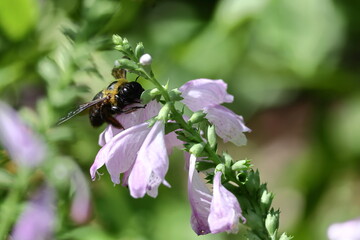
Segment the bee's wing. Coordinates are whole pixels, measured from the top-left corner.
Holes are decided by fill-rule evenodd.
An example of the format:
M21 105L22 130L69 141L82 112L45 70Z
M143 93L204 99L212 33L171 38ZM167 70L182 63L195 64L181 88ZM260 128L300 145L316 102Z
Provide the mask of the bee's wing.
M74 110L70 112L64 117L63 117L55 124L58 125L59 125L63 123L76 115L89 108L107 99L105 96L104 98L100 98L87 103L85 103L80 105Z

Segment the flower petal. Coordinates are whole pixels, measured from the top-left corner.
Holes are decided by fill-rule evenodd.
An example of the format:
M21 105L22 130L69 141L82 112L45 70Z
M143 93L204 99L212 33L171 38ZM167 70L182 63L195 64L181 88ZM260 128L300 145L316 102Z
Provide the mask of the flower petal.
M188 196L190 203L192 211L191 222L192 228L198 235L202 235L210 233L210 230L208 222L208 217L210 213L210 204L212 200L211 192L206 186L204 182L201 179L198 173L195 168L196 158L193 154L190 157L189 169L188 190Z
M97 155L93 164L90 169L90 172L92 179L95 179L96 171L105 164L113 182L116 184L120 184L120 174L130 169L136 159L136 155L146 137L150 130L147 123L143 123L132 127L121 132L114 137L105 145L101 148Z
M214 124L217 135L222 138L224 142L230 141L238 146L245 145L247 141L245 136L242 132L250 132L251 130L245 126L242 116L237 115L233 112L227 108L219 105L206 108L205 107L204 111L207 115L206 116L210 123Z
M165 134L165 139L166 147L168 155L170 155L171 154L174 147L179 147L183 145L183 142L178 139L176 134L175 132L171 132L166 135Z
M195 112L201 110L206 107L212 106L213 105L217 105L221 104L225 102L233 102L233 96L227 93L227 84L222 80L198 79L187 82L183 85L179 89L182 93L183 100L182 101L188 108Z
M34 167L41 163L45 159L46 151L45 145L43 143L20 119L15 111L5 104L0 102L0 141L6 149L11 157L13 161L22 166L30 167Z
M360 218L356 219L355 219L341 223L335 223L331 225L328 229L327 233L329 240L359 240L360 238Z
M103 146L108 142L115 136L122 131L124 130L122 129L117 128L110 124L105 128L105 129L99 136L99 140L98 144L102 147Z
M89 218L91 214L91 204L89 187L87 182L83 174L80 169L76 168L73 172L73 182L75 190L74 191L74 195L71 206L70 214L73 221L78 224L82 224L86 222Z
M129 113L116 115L117 120L123 125L125 129L129 128L136 125L143 123L158 114L161 108L161 104L159 103L155 100L153 100L147 104L145 108L140 108L136 110Z
M147 193L153 197L157 197L157 190L159 185L163 182L168 169L169 162L165 143L164 134L164 123L161 121L157 121L151 129L140 149L134 165L129 177L128 182L129 187L131 196L135 198L143 197Z
M153 117L157 115L162 106L155 100L148 103L145 108L140 108L135 111L125 114L126 113L116 115L115 117L122 125L125 129L127 129L136 125L143 123ZM115 136L121 132L123 131L123 129L119 129L111 125L108 125L102 133L100 134L99 139L99 146L103 146L108 142Z
M238 231L239 217L245 222L245 218L241 215L241 209L238 201L236 197L221 184L221 178L222 172L218 171L215 175L213 183L213 196L211 204L210 212L208 220L211 233L228 232L235 233Z
M49 187L42 187L36 194L33 199L28 202L23 212L20 216L13 230L11 239L16 240L22 240L45 239L52 239L52 237L55 225L54 200L54 190Z

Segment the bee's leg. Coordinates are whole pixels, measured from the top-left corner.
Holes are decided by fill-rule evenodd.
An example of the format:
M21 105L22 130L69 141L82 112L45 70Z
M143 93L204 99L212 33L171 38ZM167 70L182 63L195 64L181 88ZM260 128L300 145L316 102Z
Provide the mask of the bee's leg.
M124 111L122 113L128 114L137 110L138 109L147 107L146 106L146 104L142 106L137 106L131 107L131 108Z
M125 129L124 128L120 122L115 118L112 115L110 107L108 110L108 108L104 108L102 111L102 119L106 122L112 125L117 128L121 129Z
M115 127L120 129L124 129L124 128L120 122L115 118L111 115L107 115L104 119L107 123L109 123Z

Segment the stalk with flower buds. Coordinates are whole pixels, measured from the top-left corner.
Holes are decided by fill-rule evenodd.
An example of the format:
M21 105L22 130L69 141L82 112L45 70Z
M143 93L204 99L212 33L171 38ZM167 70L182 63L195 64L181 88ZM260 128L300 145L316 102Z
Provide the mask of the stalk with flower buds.
M114 183L120 184L119 174L123 173L122 181L124 185L128 186L133 197L142 197L146 194L156 198L158 191L158 187L161 183L169 187L165 177L168 167L168 153L174 146L183 145L185 151L189 153L186 159L189 173L188 184L188 192L192 213L191 222L193 230L199 235L223 232L238 233L239 221L247 227L246 239L281 240L292 239L284 233L280 235L278 231L279 223L279 210L274 210L271 206L274 195L267 190L266 184L260 184L259 172L253 170L249 160L234 160L228 153L220 153L217 148L217 136L238 146L246 144L245 132L251 131L245 125L242 117L221 105L225 102L232 102L234 97L226 92L227 84L221 80L198 79L190 81L178 89L169 89L158 82L151 68L152 59L150 55L145 53L144 47L141 42L133 49L127 39L114 34L113 39L116 48L127 58L117 60L117 66L139 75L152 83L155 88L146 90L142 95L142 101L147 107L130 114L120 115L116 117L124 125L126 130L118 130L109 125L100 137L99 143L103 147L98 154L90 171L93 178L100 167L105 164ZM176 102L181 102L194 113L189 117L184 117L183 111L178 110L175 106ZM213 187L212 192L205 184L199 173L205 174L205 178ZM129 156L130 150L138 149L134 155ZM130 143L132 138L137 138Z

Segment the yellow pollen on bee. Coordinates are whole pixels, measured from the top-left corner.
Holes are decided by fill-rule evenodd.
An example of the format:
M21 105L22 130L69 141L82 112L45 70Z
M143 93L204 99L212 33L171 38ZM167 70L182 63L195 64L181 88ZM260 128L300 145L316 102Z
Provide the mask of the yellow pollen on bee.
M103 90L103 95L110 96L109 102L115 105L117 102L115 96L118 92L118 88L122 85L128 82L127 79L123 78L119 78L121 79L115 79L118 81L114 84L113 89L114 90Z

